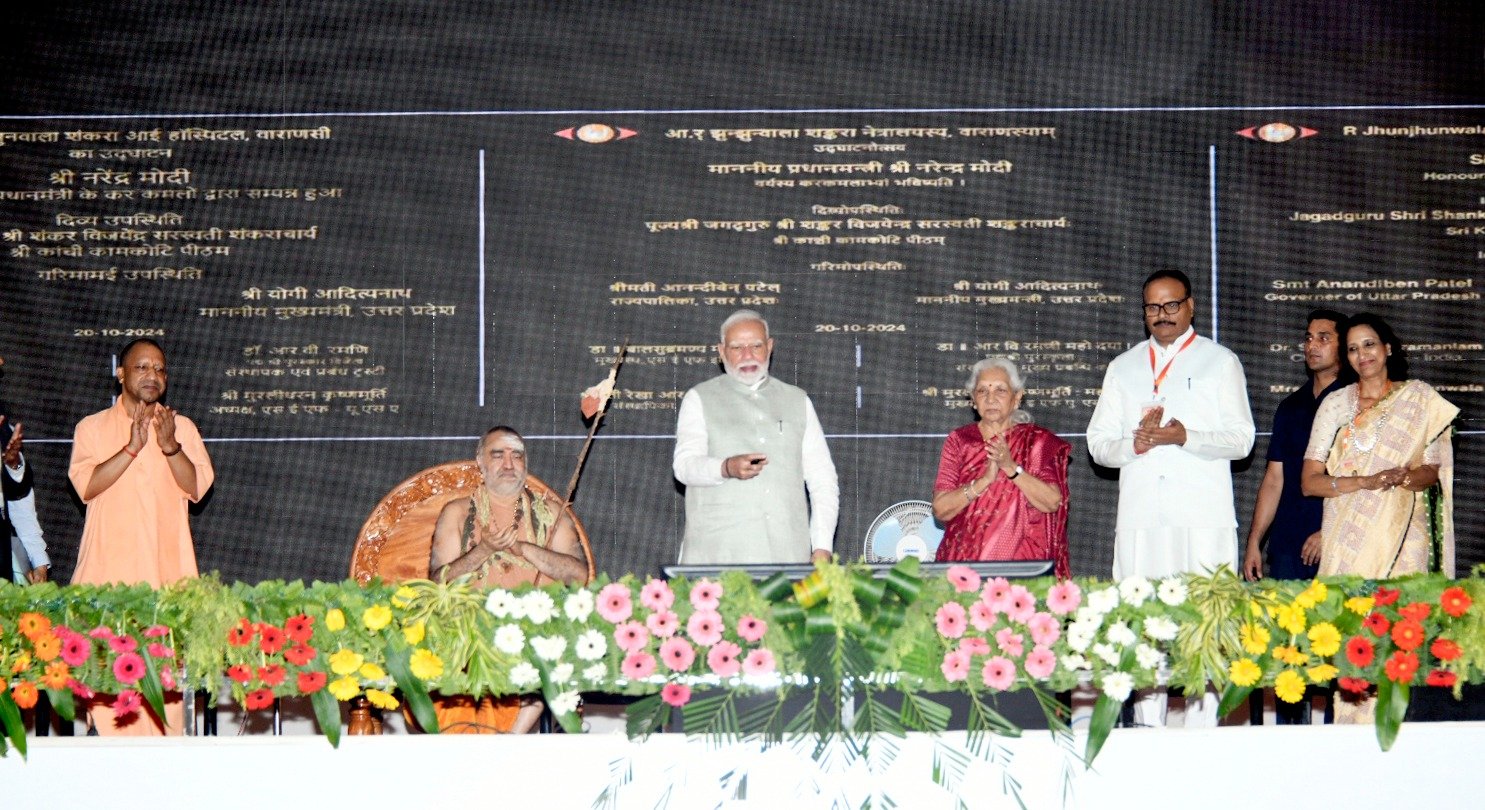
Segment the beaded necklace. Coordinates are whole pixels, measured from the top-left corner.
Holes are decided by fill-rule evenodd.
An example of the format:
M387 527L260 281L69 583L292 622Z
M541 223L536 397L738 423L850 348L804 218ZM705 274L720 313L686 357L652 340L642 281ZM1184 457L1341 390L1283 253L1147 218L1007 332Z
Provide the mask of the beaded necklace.
M1358 383L1355 393L1356 399L1353 405L1353 415L1346 429L1346 437L1349 444L1358 451L1364 454L1370 454L1374 449L1391 412L1390 404L1374 422L1369 436L1364 438L1359 428L1358 423L1363 413L1379 406L1388 399L1392 389L1392 381L1386 380L1381 394L1373 405L1366 409L1360 408L1360 387Z

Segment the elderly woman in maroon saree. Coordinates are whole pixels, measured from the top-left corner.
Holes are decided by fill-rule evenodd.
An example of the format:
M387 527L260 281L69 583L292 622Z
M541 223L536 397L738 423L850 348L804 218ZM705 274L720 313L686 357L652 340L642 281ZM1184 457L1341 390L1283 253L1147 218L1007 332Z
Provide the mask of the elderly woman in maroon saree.
M1067 539L1067 472L1071 446L1050 431L1032 424L1029 414L1019 409L1025 386L1014 363L1006 357L993 357L977 362L971 371L967 388L979 419L950 433L944 443L932 501L934 516L946 526L936 557L938 561L975 561L1051 559L1059 579L1071 576Z

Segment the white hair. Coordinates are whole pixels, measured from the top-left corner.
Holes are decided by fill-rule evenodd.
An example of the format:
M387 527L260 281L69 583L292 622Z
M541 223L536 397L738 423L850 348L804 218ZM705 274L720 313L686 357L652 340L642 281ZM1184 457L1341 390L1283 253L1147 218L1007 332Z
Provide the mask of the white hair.
M739 309L730 314L723 322L720 329L720 342L725 344L727 331L736 324L749 321L757 321L763 325L766 340L770 337L768 323L759 312L749 309Z
M1025 389L1024 382L1016 365L1010 358L1003 356L991 356L976 362L971 368L965 387L966 392L973 400L973 391L981 374L988 370L998 369L1005 373L1013 391L1017 393L1023 393ZM1033 422L1031 415L1018 407L1010 416L1010 421L1016 424Z

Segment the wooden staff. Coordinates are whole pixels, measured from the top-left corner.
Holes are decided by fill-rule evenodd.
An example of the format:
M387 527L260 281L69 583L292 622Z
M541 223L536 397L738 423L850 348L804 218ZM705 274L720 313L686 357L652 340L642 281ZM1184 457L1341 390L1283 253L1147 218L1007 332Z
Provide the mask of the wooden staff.
M628 340L626 336L620 347L606 381L610 384L609 392L601 398L599 410L594 416L585 441L577 461L575 469L570 479L563 503L563 509L569 508L576 491L582 471L596 433L606 413L608 403L612 393L612 384L616 381L617 375L626 354Z

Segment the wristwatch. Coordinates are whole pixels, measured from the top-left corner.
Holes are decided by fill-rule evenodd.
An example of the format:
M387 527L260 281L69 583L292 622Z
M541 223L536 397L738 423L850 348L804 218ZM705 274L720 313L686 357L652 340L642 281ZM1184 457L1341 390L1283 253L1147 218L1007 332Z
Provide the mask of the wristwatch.
M1013 472L1007 475L1007 480L1013 480L1020 476L1024 471L1023 467L1018 464L1015 468Z

